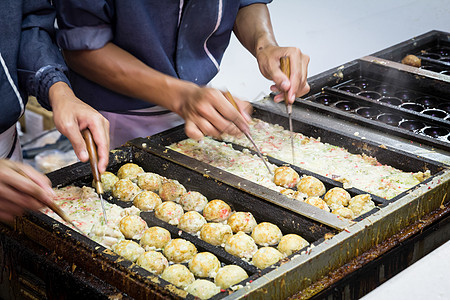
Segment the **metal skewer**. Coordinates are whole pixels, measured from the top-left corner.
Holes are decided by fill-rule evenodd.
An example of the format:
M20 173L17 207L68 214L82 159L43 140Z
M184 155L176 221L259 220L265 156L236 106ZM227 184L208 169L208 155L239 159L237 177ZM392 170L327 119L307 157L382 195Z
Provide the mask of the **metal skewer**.
M250 141L254 147L256 151L258 156L259 156L265 165L270 174L273 175L273 173L270 169L266 161L263 156L252 137L249 131L242 131L245 135ZM231 104L239 111L239 109L233 97L229 91L225 91L227 92L224 92L224 95Z
M292 157L292 163L295 164L295 158L294 143L293 134L292 113L292 106L293 105L288 102L288 94L286 91L284 94L284 98L286 107L286 111L288 115L289 121L289 127L291 143ZM289 57L285 56L280 58L280 66L283 73L289 78L290 78L290 61Z
M106 225L107 223L107 219L105 206L103 196L102 196L104 192L101 180L101 175L98 169L98 156L97 149L94 142L93 137L89 129L85 129L82 133L84 139L86 143L88 154L89 152L90 164L93 175L95 187L101 201L101 205L103 213L103 217Z

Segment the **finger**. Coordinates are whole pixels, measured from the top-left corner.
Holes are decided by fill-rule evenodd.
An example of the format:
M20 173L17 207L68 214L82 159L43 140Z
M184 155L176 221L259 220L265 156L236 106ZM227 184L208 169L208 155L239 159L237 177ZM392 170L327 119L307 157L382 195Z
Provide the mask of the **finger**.
M1 202L0 200L0 204L2 208L0 211L9 215L12 217L22 215L25 210L25 208L21 206L11 202L2 200Z
M31 179L18 173L12 172L8 178L3 178L2 184L0 186L0 193L4 199L10 199L10 201L15 203L26 208L36 209L42 206L38 202L46 204L50 203L54 197L50 193L42 188Z
M218 112L226 119L231 122L235 124L240 131L244 132L248 132L249 128L248 124L241 111L238 104L239 100L234 100L239 108L235 108L231 102L221 93L220 96L219 101L215 103L215 107ZM237 132L231 128L227 122L226 127L221 129L222 131L229 130L233 130L229 134L237 134Z
M293 86L292 91L293 94L297 96L302 96L308 93L310 89L309 85L307 81L308 67L309 61L310 59L308 55L304 54L303 53L300 62L298 77L298 86L294 88Z
M187 136L197 141L201 140L204 136L201 130L197 127L195 123L189 120L186 120L185 125L185 132Z
M86 128L80 128L78 122L70 119L65 122L63 126L58 128L59 131L68 138L71 143L75 153L80 161L85 162L89 160L89 157L85 143L80 130L84 129Z
M52 188L52 184L49 178L43 174L37 171L32 167L28 165L24 165L23 164L22 169L27 176L28 176L30 180L34 181L36 184L47 192L50 198L54 198L55 194Z

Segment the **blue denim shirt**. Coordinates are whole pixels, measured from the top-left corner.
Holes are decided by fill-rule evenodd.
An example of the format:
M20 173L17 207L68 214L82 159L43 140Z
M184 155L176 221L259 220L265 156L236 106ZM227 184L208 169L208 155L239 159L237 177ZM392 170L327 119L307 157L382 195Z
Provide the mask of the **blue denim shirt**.
M217 74L222 57L228 44L238 10L242 7L255 3L267 3L272 0L132 0L56 0L57 14L59 29L57 36L58 43L62 49L73 50L99 49L111 42L127 51L151 67L165 74L202 85L206 84ZM149 103L113 92L71 71L70 77L74 90L78 96L96 109L118 112L149 107Z
M52 37L55 32L54 27L55 11L48 0L1 0L0 5L0 26L1 30L0 47L0 101L2 105L2 113L0 113L0 133L14 125L23 113L27 100L27 95L34 95L45 108L50 109L48 101L48 93L50 86L59 81L69 82L64 73L67 69L61 54Z

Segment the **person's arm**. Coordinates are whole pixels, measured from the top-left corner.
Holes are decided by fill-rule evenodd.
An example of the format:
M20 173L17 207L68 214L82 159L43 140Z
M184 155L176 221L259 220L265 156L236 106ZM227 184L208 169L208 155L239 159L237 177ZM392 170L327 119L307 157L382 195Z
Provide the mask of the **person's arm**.
M234 33L244 47L256 57L262 75L268 79L274 81L275 85L272 88L273 91L288 91L288 102L293 103L296 96L301 96L309 92L309 86L307 82L307 69L309 61L309 56L302 53L298 48L292 47L280 47L277 43L274 35L269 12L266 4L251 4L240 9L237 16L234 27ZM283 74L280 68L280 58L287 55L290 59L291 74L290 78ZM276 103L284 99L283 92L275 97Z
M4 159L0 159L0 221L7 222L11 222L15 216L19 216L26 210L36 210L51 202L55 193L52 190L50 180L44 175L38 172L28 165Z
M88 50L64 51L64 55L69 66L76 72L91 80L116 92L162 106L180 115L186 121L185 128L186 133L189 137L199 140L204 134L217 137L224 132L233 134L237 133L237 129L233 124L245 131L248 127L246 120L226 99L220 91L206 87L201 87L193 83L166 75L148 66L128 52L111 43L107 43L104 47L94 50Z
M29 94L34 95L42 106L48 109L52 109L56 128L71 141L75 152L79 159L84 162L89 159L85 144L80 131L87 128L91 130L96 144L98 148L100 172L104 172L108 163L109 155L109 123L102 115L76 97L70 88L68 80L64 72L67 71L62 55L53 40L55 32L54 26L55 16L55 11L48 0L25 0L23 6L23 17L20 50L18 60L19 78Z

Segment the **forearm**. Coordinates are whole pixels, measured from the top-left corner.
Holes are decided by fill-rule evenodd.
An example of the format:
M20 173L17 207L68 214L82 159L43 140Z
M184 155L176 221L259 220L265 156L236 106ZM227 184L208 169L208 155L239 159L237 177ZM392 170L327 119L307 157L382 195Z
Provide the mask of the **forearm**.
M234 33L244 47L256 57L258 52L269 46L278 46L274 35L269 12L267 6L264 4L253 4L240 9L237 16L234 27Z
M97 50L64 51L65 57L68 64L74 71L95 82L118 93L153 103L164 107L175 112L179 113L183 96L198 88L195 84L172 77L162 73L146 65L141 61L126 51L109 42L105 47Z

